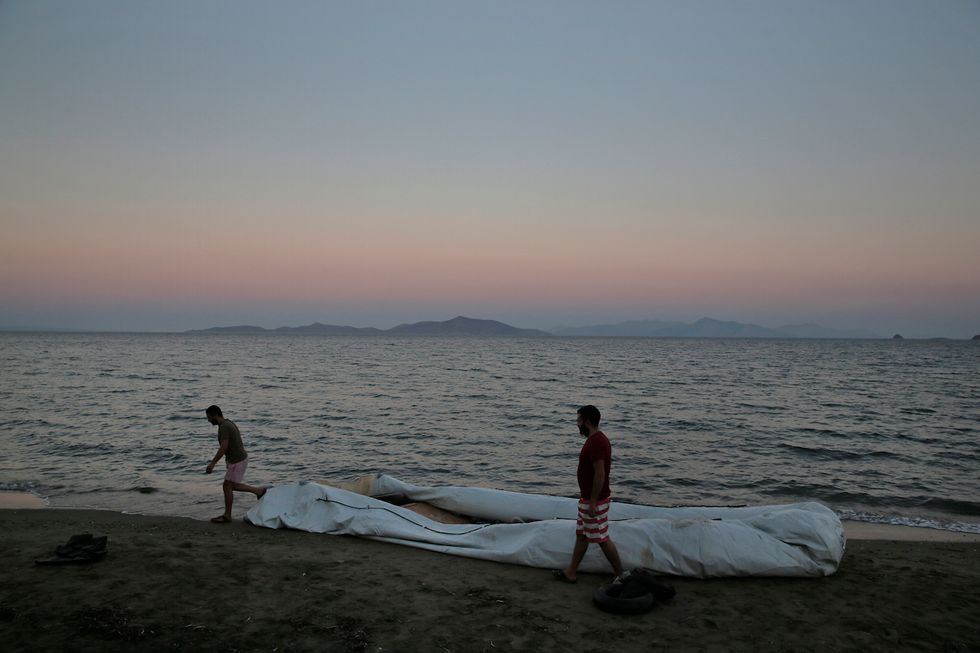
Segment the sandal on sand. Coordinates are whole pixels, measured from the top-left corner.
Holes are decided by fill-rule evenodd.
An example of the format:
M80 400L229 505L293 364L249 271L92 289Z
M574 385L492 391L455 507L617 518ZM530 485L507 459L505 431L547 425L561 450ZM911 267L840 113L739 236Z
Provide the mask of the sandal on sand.
M619 575L614 577L611 582L611 584L622 584L626 582L632 575L632 570L626 570Z
M215 524L230 523L231 519L223 515L215 517L213 517L210 521Z
M560 570L553 570L552 574L556 579L566 583L570 583L573 584L577 582L577 577L576 579L570 578L565 574L564 570L558 569Z

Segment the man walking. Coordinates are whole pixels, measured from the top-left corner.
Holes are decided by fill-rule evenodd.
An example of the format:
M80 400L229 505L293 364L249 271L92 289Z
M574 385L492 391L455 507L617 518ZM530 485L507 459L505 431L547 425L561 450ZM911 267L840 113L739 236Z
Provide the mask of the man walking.
M611 494L609 484L609 476L611 465L611 445L605 434L597 429L602 415L594 405L586 405L577 410L577 427L586 440L580 452L577 473L580 495L576 528L576 538L571 561L568 567L554 572L556 577L566 582L574 583L577 579L577 570L591 543L596 543L612 566L615 576L619 578L623 571L617 548L608 535L608 513Z
M231 521L233 498L233 491L250 492L260 499L265 493L267 488L257 488L243 483L244 478L247 467L247 456L238 427L231 420L224 418L221 409L215 405L211 405L206 410L206 417L211 424L218 426L218 435L219 447L211 462L207 466L205 473L210 474L219 460L224 457L226 461L226 471L222 487L224 496L225 510L223 514L210 520L214 523L227 523Z

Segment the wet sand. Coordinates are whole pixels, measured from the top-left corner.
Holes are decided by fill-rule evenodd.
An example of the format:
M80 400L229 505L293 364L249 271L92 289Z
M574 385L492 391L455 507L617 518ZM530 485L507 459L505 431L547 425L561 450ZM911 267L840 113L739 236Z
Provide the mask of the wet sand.
M0 509L39 509L49 507L45 500L33 494L24 492L0 491Z
M352 538L262 529L239 522L221 526L190 519L49 508L0 510L0 548L6 557L0 575L0 639L5 650L60 650L371 651L460 651L759 650L763 651L902 650L970 651L980 649L980 542L970 538L947 542L851 539L838 573L821 579L671 579L678 596L642 616L603 614L591 602L592 591L609 577L584 574L576 585L558 583L544 570L453 557L397 545ZM33 559L46 556L72 534L87 532L110 536L108 557L88 565L36 566Z

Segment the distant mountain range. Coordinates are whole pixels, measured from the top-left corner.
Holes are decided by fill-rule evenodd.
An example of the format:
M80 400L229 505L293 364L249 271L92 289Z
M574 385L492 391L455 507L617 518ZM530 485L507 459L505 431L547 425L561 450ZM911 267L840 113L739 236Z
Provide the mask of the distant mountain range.
M721 321L705 317L691 323L649 320L639 321L630 321L614 324L579 327L557 327L550 330L554 335L571 336L643 337L775 338L881 338L880 335L865 331L850 331L831 329L815 324L786 325L776 328L772 328L732 321Z
M546 337L552 335L544 331L533 329L521 329L493 320L476 319L459 316L446 321L426 321L409 324L403 324L386 330L345 326L327 325L319 323L298 327L281 327L274 329L266 329L254 326L214 327L208 329L185 331L189 334L270 334L350 335L369 336L383 335L406 336L462 336L527 337Z
M467 318L459 316L450 320L441 322L433 321L426 321L409 324L402 324L386 331L387 334L396 335L478 336L503 336L544 337L552 335L542 330L517 328L498 321Z
M692 323L647 320L581 327L557 327L549 331L517 328L495 320L476 319L459 316L446 321L427 321L400 325L387 330L315 323L306 326L269 329L248 325L211 328L184 332L190 334L281 334L288 335L425 336L520 337L573 336L634 337L735 338L882 338L878 334L862 331L846 331L826 328L816 324L788 325L776 328L770 328L752 324L703 318Z

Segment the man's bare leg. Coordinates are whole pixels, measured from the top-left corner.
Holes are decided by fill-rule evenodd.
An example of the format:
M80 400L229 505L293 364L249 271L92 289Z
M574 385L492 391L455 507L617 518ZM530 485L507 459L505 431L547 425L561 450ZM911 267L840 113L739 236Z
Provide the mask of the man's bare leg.
M267 490L267 488L258 488L243 483L233 482L232 487L234 491L253 493L257 498L261 498Z
M231 520L233 500L233 482L225 480L222 485L225 507L225 512L220 516L212 519L211 521L216 523L227 522Z
M607 540L599 545L605 556L612 566L616 577L622 576L623 569L618 550L612 540Z
M577 534L571 562L569 566L565 568L562 572L569 581L575 581L577 577L577 570L588 548L589 542L585 536Z

